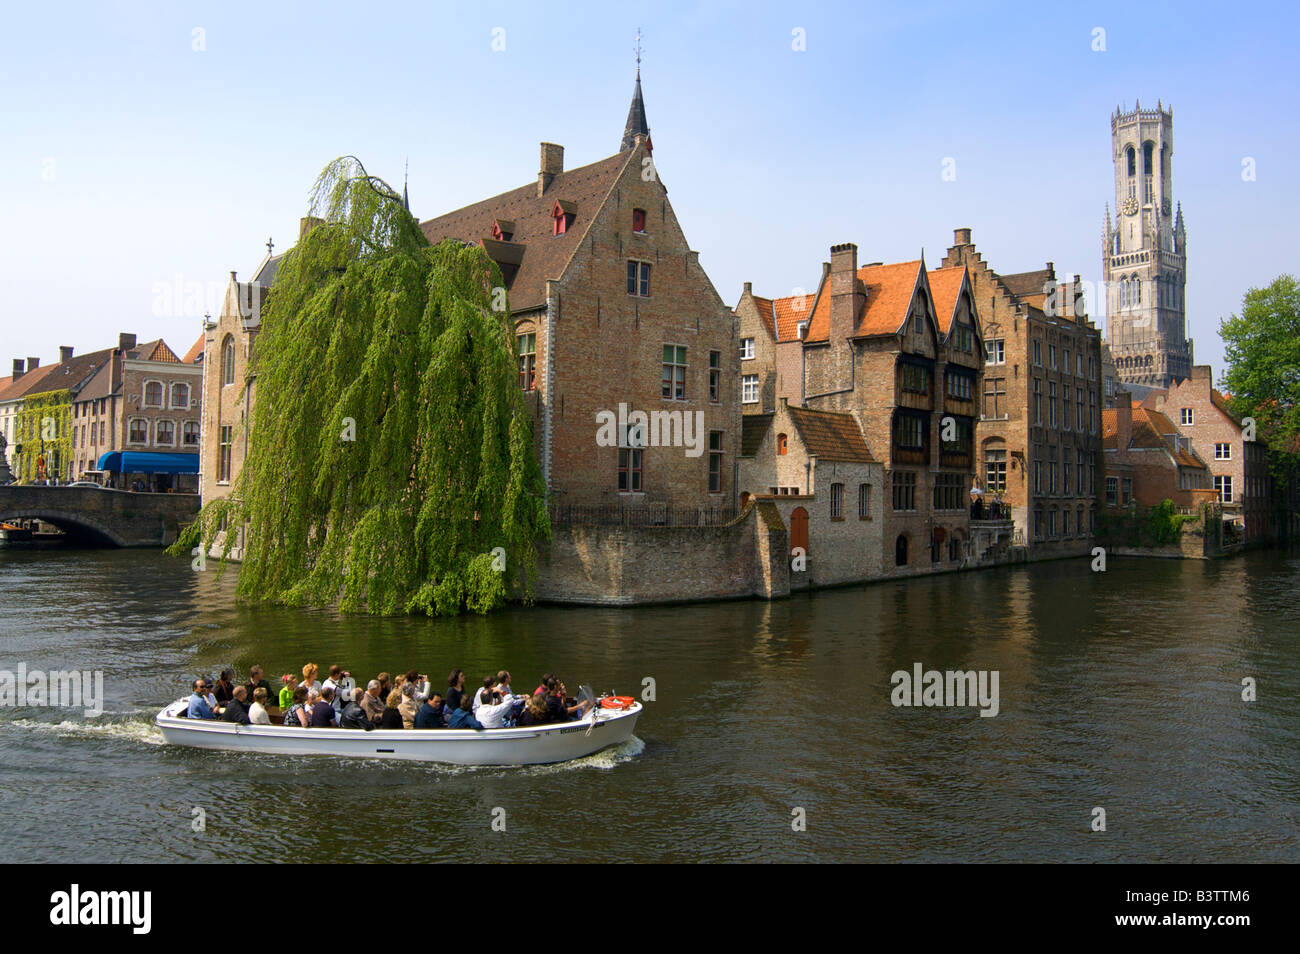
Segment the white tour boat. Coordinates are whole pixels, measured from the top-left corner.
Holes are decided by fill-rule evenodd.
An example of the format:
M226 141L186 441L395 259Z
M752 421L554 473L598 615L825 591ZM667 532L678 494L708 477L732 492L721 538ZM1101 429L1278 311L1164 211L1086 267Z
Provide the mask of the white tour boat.
M305 728L277 725L239 725L228 721L187 718L188 696L165 707L154 720L168 743L201 748L288 755L328 755L447 763L456 765L513 766L555 763L581 758L630 739L643 705L627 697L614 704L598 702L577 721L537 726L494 729L385 729Z

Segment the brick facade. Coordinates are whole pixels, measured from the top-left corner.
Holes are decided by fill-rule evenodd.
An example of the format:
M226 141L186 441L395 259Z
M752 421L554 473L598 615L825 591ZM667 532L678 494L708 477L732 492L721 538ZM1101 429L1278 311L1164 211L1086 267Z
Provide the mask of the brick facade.
M1086 553L1093 547L1104 460L1101 456L1102 353L1100 331L1076 305L1076 283L1058 283L1052 263L1040 271L1001 276L989 266L971 240L971 229L958 229L944 259L945 266L964 265L968 270L980 316L986 350L980 415L976 430L981 486L991 493L999 492L1012 512L1019 541L1028 547L1032 559Z

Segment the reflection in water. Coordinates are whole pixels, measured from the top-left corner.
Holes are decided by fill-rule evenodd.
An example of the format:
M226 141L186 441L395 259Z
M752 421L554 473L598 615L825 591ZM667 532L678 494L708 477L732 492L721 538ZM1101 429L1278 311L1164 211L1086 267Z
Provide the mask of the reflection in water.
M494 807L508 812L502 843L572 861L596 856L675 860L1298 860L1300 840L1298 616L1299 559L1279 550L1219 562L1111 560L1108 573L1092 573L1085 559L796 595L776 603L752 601L623 610L546 607L447 620L360 617L236 604L232 582L151 551L0 551L0 667L103 669L106 715L88 724L79 713L32 708L0 710L0 846L31 860L215 860L230 846L256 844L269 861L317 845L356 860L390 860L395 840L429 860L457 860L489 830ZM638 695L647 676L657 689L631 743L572 764L524 769L486 769L207 752L161 745L151 717L196 675L261 663L272 681L308 661L343 664L359 677L417 667L438 682L455 665L476 677L504 666L529 690L543 671L624 695ZM893 708L889 675L919 662L927 669L998 670L1001 713L981 719L976 709ZM1108 833L1088 830L1094 805L1107 809ZM1240 701L1244 676L1259 680L1259 702ZM208 812L205 835L189 828L195 806ZM807 810L807 832L790 830L795 806Z

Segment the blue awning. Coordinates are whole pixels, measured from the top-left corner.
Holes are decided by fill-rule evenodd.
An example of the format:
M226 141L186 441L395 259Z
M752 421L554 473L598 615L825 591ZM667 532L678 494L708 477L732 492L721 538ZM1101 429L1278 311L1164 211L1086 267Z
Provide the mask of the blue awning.
M120 451L105 453L98 460L98 470L117 473L164 474L197 474L199 469L199 455L193 454Z

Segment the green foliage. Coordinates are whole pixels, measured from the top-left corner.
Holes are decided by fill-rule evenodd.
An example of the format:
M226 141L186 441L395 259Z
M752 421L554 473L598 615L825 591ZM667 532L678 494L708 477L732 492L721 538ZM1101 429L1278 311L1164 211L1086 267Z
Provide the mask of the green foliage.
M342 611L456 613L466 607L481 614L501 605L508 594L529 601L536 576L536 544L550 535L544 487L514 362L514 335L508 313L491 311L492 289L504 285L498 269L479 247L449 241L432 248L393 190L350 157L329 164L315 186L312 214L322 219L284 259L263 307L253 360L257 377L249 455L225 505L210 504L174 549L187 554L198 538L210 544L222 524L245 528L237 591L244 597L298 605L338 604ZM506 550L505 574L490 569L494 547Z
M1257 426L1257 439L1268 444L1275 475L1283 476L1300 464L1300 284L1292 275L1283 274L1265 288L1251 288L1243 298L1241 313L1222 320L1219 330L1225 346L1227 368L1220 386L1230 393L1233 413L1254 418Z
M1166 498L1156 507L1151 508L1148 519L1148 528L1151 536L1157 545L1166 545L1178 543L1181 537L1181 527L1186 523L1196 521L1196 517L1176 513L1173 500Z
M15 434L17 470L14 477L19 481L28 482L37 479L37 460L43 456L46 462L46 476L66 479L68 462L72 460L71 435L71 392L67 388L40 393L24 398L15 415ZM46 419L54 419L53 439L46 439Z

